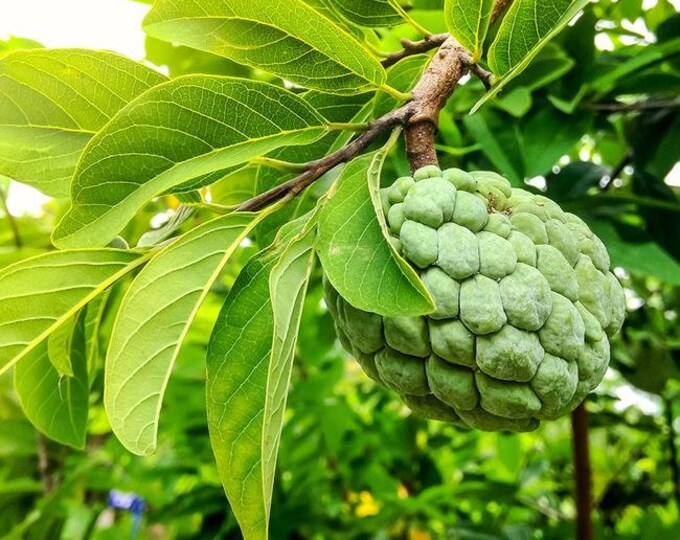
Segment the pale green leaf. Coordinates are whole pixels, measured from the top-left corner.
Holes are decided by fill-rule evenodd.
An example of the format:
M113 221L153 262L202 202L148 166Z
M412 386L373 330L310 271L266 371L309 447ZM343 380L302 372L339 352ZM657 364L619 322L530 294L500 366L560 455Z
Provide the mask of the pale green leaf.
M446 0L444 7L445 20L449 31L456 40L472 54L474 63L481 58L485 38L487 33L494 4L494 0Z
M286 246L281 244L252 258L238 277L227 298L215 325L208 348L207 407L210 436L220 475L232 509L240 525L245 540L264 540L268 538L269 517L276 457L302 307L313 257L314 228L310 228Z
M316 238L316 224L315 219L313 225L306 228L299 237L291 241L271 271L269 282L270 295L274 320L272 349L268 372L264 413L262 466L265 501L267 508L271 505L277 454L283 425L286 402L305 296L314 258L313 244Z
M284 89L265 83L235 78L199 75L182 77L152 89L135 100L119 113L87 146L78 165L72 186L72 207L59 224L53 236L55 243L61 247L107 245L142 206L154 197L179 186L208 184L220 179L226 170L283 146L309 144L327 132L325 121L300 97Z
M78 314L71 317L48 337L47 342L48 357L53 366L60 375L71 377L74 375L71 363L71 353L73 337L78 317Z
M591 0L514 0L500 24L497 34L488 52L488 63L494 75L494 83L492 89L488 92L476 103L471 112L472 113L499 93L506 85L523 71L546 44L554 38Z
M382 86L385 81L385 71L377 60L362 43L328 18L301 0L188 0L179 3L174 0L158 0L146 18L144 26L146 32L157 38L182 44L230 58L238 62L268 71L306 87L337 93L352 93Z
M380 171L384 160L384 152L375 152L353 160L345 168L336 182L335 189L322 207L319 216L319 229L318 250L324 271L332 284L348 302L360 309L388 316L407 315L418 315L430 312L434 309L431 298L415 272L395 251L389 240L378 192Z
M348 20L358 25L368 27L380 27L396 25L404 22L402 17L393 6L391 0L325 0L326 3L333 8L341 15Z
M48 358L47 344L42 343L29 353L16 367L14 374L15 387L25 414L34 426L51 439L78 449L84 448L87 428L89 389L85 344L83 317L78 317L70 351L70 363L73 368L73 377L65 377L60 375Z
M123 299L113 328L106 361L104 402L113 431L124 446L136 454L147 455L156 449L158 422L163 396L176 358L185 336L201 304L229 258L255 224L255 215L246 213L236 213L214 219L193 229L158 253L132 282Z
M112 289L107 289L89 302L86 308L85 325L86 354L88 365L88 372L90 375L90 384L92 384L97 371L101 367L100 362L100 330L108 302Z
M17 180L31 185L51 196L68 197L71 178L81 151L93 135L128 102L151 87L164 82L166 78L152 69L116 54L108 52L73 49L35 49L18 51L0 58L0 172Z
M0 375L8 370L20 359L33 349L91 300L123 276L145 262L149 255L143 256L138 253L111 249L79 250L51 252L19 262L0 270Z
M676 56L680 53L680 37L675 38L661 43L654 44L646 47L626 61L620 61L615 68L603 74L598 76L589 82L589 86L599 95L604 95L615 87L617 82L643 70L651 65L661 63L666 59Z

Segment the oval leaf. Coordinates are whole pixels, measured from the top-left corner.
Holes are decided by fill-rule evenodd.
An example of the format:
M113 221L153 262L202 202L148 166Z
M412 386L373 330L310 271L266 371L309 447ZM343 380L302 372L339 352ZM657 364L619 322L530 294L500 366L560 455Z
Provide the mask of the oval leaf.
M167 80L163 75L143 65L113 53L75 49L34 49L14 52L0 59L0 173L33 186L53 197L68 197L71 179L80 153L91 137L127 103L148 89Z
M495 38L488 52L488 63L495 76L494 87L476 103L471 112L473 113L486 102L493 97L528 66L532 60L549 41L556 36L591 0L514 0L501 22Z
M446 0L444 8L447 27L454 38L473 55L473 62L477 62L481 57L490 19L494 4L494 0Z
M145 31L153 37L186 45L230 58L238 62L268 71L300 85L336 93L350 93L382 86L385 80L385 71L377 60L360 41L301 0L209 0L186 0L180 3L173 0L157 0L146 19L144 25Z
M106 361L104 401L113 432L127 449L142 456L156 449L158 421L164 392L182 342L203 300L229 258L257 221L253 214L238 213L220 217L200 225L158 253L133 281L123 299L113 328Z
M123 250L102 249L98 250L80 250L51 252L16 263L0 270L0 375L8 370L20 359L34 348L96 296L126 274L147 260L148 256Z
M79 316L76 324L69 354L73 373L71 377L62 376L51 363L48 357L47 345L43 342L29 354L16 368L14 374L15 387L23 410L27 417L35 427L49 438L64 444L80 449L84 448L87 428L89 396L89 385L85 349L84 318Z
M336 189L322 207L319 216L319 231L318 250L324 271L332 284L344 298L357 308L387 316L418 315L431 312L434 306L428 292L413 269L395 251L389 241L378 193L380 170L385 156L382 151L357 158L348 164L336 182Z
M313 257L314 228L310 228L285 249L262 252L248 263L237 279L227 298L217 321L208 347L207 408L211 441L218 465L218 470L232 509L240 525L245 540L267 540L268 526L276 458L302 308Z
M107 245L145 203L168 190L187 183L208 184L220 179L225 170L285 145L307 144L321 137L326 131L324 120L303 99L284 89L265 83L233 78L212 76L186 76L159 86L142 95L119 113L87 146L78 165L72 187L72 207L59 224L53 236L59 247Z

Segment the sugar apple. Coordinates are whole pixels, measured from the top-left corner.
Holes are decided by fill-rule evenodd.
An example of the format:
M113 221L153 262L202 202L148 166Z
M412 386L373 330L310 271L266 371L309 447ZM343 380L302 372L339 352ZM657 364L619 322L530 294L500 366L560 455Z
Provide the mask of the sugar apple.
M528 431L536 428L541 420L551 420L570 412L600 383L608 366L610 351L609 338L621 328L625 314L623 290L611 271L607 249L580 218L564 211L548 198L512 187L506 179L492 172L471 172L427 166L381 190L384 213L395 247L416 270L435 303L435 311L424 317L385 317L357 309L340 296L327 279L324 296L343 346L354 356L368 376L399 393L410 409L423 416L486 431Z

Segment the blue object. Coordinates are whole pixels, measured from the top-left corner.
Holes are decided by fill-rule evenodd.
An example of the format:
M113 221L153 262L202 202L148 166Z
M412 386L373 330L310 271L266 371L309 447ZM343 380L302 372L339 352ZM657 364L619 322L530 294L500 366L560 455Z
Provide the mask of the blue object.
M140 496L134 493L130 493L122 492L114 489L109 492L107 503L110 507L117 510L129 511L132 515L132 526L130 538L136 538L140 528L142 515L145 510L146 506L145 500Z

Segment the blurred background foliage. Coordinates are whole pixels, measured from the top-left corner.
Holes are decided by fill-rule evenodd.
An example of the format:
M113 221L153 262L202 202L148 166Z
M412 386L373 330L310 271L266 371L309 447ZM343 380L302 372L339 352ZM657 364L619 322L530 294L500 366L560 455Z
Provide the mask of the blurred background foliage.
M535 62L494 101L472 116L466 115L483 90L478 80L469 80L456 91L440 118L439 147L442 166L497 170L517 185L529 184L584 218L606 243L626 289L629 317L613 348L613 361L605 382L588 400L596 537L641 539L680 538L680 477L676 445L680 414L680 200L680 16L667 0L610 0L598 2L539 54ZM412 417L389 391L375 386L339 346L323 304L318 269L306 302L274 493L272 525L274 539L573 539L575 510L570 421L566 417L527 434L491 434L465 431ZM90 425L87 451L78 452L44 439L24 418L9 377L0 378L0 539L125 539L133 528L131 515L106 508L107 494L112 488L139 493L148 503L138 538L240 538L238 528L225 499L209 446L204 403L204 356L208 337L222 300L243 264L287 216L270 218L230 264L202 308L183 347L165 399L157 454L145 459L131 455L112 437L102 405L102 362L110 326L124 282L108 298L92 372ZM66 203L50 200L28 212L19 200L39 196L7 178L0 178L0 267L51 248L48 236ZM190 73L219 73L276 81L267 75L208 54L147 39L147 60L175 76ZM182 231L211 215L185 195L182 201L167 196L147 206L124 231L133 246L145 232L175 223ZM285 178L286 173L251 165L210 188L210 204L229 206ZM338 122L360 119L394 105L385 96L336 97L307 95L321 109L326 102ZM434 32L444 31L440 0L411 0L410 16ZM400 38L419 38L410 26L376 31L353 27L384 51L398 51ZM390 68L390 83L406 91L417 78L429 56L420 54ZM407 172L404 149L396 150L387 165L385 177ZM310 159L342 142L334 134L296 160ZM0 44L0 54L40 44L15 37ZM294 206L304 208L334 178L332 173Z

